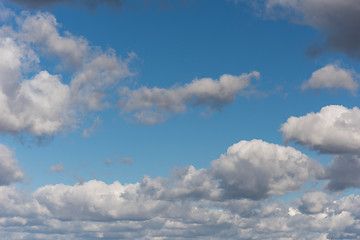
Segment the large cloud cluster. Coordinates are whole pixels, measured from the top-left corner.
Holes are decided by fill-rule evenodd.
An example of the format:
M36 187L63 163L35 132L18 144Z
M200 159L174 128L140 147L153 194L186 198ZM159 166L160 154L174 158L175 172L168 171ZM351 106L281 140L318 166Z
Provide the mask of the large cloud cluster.
M318 113L308 113L307 115L299 117L291 117L284 123L280 129L286 142L293 141L300 144L322 153L335 154L334 158L327 167L323 175L317 176L321 179L327 179L330 181L325 184L327 189L333 191L341 191L345 189L353 187L360 188L360 180L359 176L360 166L360 110L356 107L350 109L343 106L335 105L331 105L322 108Z
M360 200L358 196L351 195L335 201L333 197L321 192L310 192L305 194L289 206L281 201L275 201L267 203L246 199L225 199L221 201L181 196L174 196L170 199L164 195L156 194L161 190L154 185L160 180L147 178L140 183L123 185L118 182L110 184L94 180L72 186L60 184L44 186L32 193L22 193L13 187L4 186L0 188L0 211L2 215L0 219L0 235L6 239L119 239L123 238L140 239L209 239L274 239L327 239L330 233L343 239L354 239L359 233ZM152 181L153 189L146 186ZM163 190L170 190L178 186L174 186ZM183 182L188 181L184 177Z
M127 63L116 56L113 50L103 52L97 48L89 46L88 42L83 38L73 36L69 33L61 34L58 29L58 25L55 18L50 14L40 12L34 15L27 13L17 16L6 8L1 13L7 24L3 24L0 28L0 52L1 56L0 65L0 131L10 133L27 132L36 136L51 135L75 124L77 116L77 111L98 110L106 106L106 93L110 87L117 83L121 79L130 75ZM41 69L40 64L41 59L55 59L55 69ZM63 69L72 74L71 79L62 79L62 75L49 73L56 70L56 68Z

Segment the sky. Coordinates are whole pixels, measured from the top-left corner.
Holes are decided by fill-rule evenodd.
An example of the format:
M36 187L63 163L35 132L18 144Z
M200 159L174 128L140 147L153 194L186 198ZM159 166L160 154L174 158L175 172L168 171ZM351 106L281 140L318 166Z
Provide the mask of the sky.
M360 110L357 106L359 101L360 21L360 5L357 0L139 0L132 1L117 0L3 0L0 7L0 239L48 239L52 240L113 239L267 239L271 240L312 239L360 239Z

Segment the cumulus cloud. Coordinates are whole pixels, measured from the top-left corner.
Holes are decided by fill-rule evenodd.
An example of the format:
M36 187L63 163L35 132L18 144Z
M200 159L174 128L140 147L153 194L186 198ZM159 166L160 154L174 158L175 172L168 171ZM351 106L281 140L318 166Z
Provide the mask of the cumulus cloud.
M118 104L121 109L125 112L132 112L139 123L144 124L154 124L164 121L166 117L173 113L184 113L188 105L194 106L204 106L211 110L218 110L234 101L238 94L245 93L245 89L251 85L250 80L259 78L260 74L255 71L248 74L244 74L237 76L226 74L222 75L218 80L207 78L196 79L189 83L183 86L179 86L168 89L154 87L152 88L142 87L138 89L132 90L126 87L120 90L120 95L121 99Z
M76 120L80 112L92 110L99 110L109 105L106 99L107 91L121 79L130 75L126 61L121 60L112 49L104 53L98 48L89 46L87 40L81 37L76 37L67 32L63 34L60 33L58 24L54 16L48 13L39 12L35 14L25 12L19 15L14 14L10 10L2 8L9 18L0 28L0 53L1 57L0 64L0 132L17 133L26 132L37 136L52 135L76 124ZM60 69L71 75L70 79L63 79L62 74L54 74L50 73L52 69L41 69L40 64L43 58L57 65L56 69Z
M142 181L130 184L122 184L116 181L110 184L96 180L92 180L71 186L63 184L45 185L30 193L12 186L0 186L0 235L9 239L100 239L170 239L253 239L324 239L328 237L327 232L334 232L343 239L350 238L359 234L358 226L360 217L360 201L357 196L344 197L335 202L333 197L321 192L306 193L291 205L269 198L273 195L282 195L298 189L320 170L318 164L295 149L265 142L260 140L240 141L230 147L219 159L212 161L210 168L198 169L192 166L177 169L167 178L162 177L152 178L145 176Z
M5 146L1 144L0 145L0 185L8 185L13 182L19 181L24 179L25 175L23 171L19 168L17 164L17 160L14 157L12 151Z
M118 182L107 184L101 181L91 180L81 185L77 184L72 186L60 184L43 186L32 193L23 192L13 187L6 186L0 187L0 234L10 239L14 239L20 236L24 239L119 239L123 238L140 239L209 239L303 239L327 239L329 232L340 239L352 239L359 235L360 198L354 195L346 196L334 201L332 196L319 192L307 193L300 198L298 204L288 205L280 201L261 202L248 200L238 200L210 201L199 198L193 199L174 198L170 200L158 198L155 191L145 191L143 184L139 183L123 185ZM237 206L235 212L231 210L233 206Z
M272 144L259 140L254 140L250 141L242 141L232 146L217 160L213 161L211 170L215 176L219 181L224 194L232 198L245 197L245 198L258 199L266 197L270 195L282 195L288 192L295 191L313 176L317 175L322 171L320 166L303 154L293 148Z
M317 114L313 112L301 117L291 117L281 126L280 130L282 133L283 137L286 142L292 141L323 153L331 153L335 154L350 153L359 153L360 149L360 110L356 107L349 109L343 106L335 105L331 105L322 108Z
M350 70L340 68L340 67L335 64L329 64L324 67L318 70L313 73L310 79L303 83L302 89L310 89L308 88L315 89L328 88L333 89L340 88L344 88L352 92L353 92L358 88L358 84L355 80L356 76L354 72Z
M266 198L273 195L281 195L298 190L303 184L312 179L323 171L320 165L300 152L290 147L286 147L265 142L261 140L254 140L250 141L242 141L233 145L218 159L211 162L211 167L207 169L201 169L197 170L192 166L181 169L177 169L170 179L161 178L153 179L148 178L144 178L142 185L146 192L154 194L154 197L162 199L187 198L196 199L207 199L215 201L237 199L246 199L257 200Z
M335 200L324 192L310 192L305 194L301 197L301 205L299 206L299 210L304 213L307 214L313 214L320 213L324 212L329 205Z
M327 49L343 52L344 53L351 57L360 58L360 47L358 43L360 40L360 34L357 30L360 23L360 6L357 0L346 0L348 1L336 0L267 0L265 4L267 14L274 17L287 17L298 23L308 25L318 30L325 35L324 43L320 42L309 48L309 54L316 55Z

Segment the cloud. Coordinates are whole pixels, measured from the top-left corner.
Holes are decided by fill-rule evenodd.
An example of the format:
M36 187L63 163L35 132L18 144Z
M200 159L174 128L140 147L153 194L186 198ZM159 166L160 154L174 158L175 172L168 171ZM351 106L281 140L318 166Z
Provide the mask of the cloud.
M82 136L86 138L89 138L96 130L99 126L100 125L102 124L102 121L98 115L94 120L93 124L88 128L83 130Z
M323 192L311 192L304 194L301 198L301 205L299 206L299 210L304 213L307 214L315 214L324 212L329 205L335 200L330 197L330 196Z
M344 88L354 93L358 87L358 83L355 81L356 75L353 71L341 68L335 64L329 64L324 67L318 70L313 73L310 79L303 83L302 89L308 89L310 88L315 89L328 88L333 89L340 88Z
M320 31L325 37L309 48L308 53L311 55L317 55L328 49L330 50L342 52L351 57L356 58L360 58L360 47L358 43L360 40L360 34L357 30L360 23L360 7L357 0L348 0L346 1L340 0L266 0L263 7L264 7L265 15L274 18L288 18L297 23L308 25ZM258 1L261 6L262 2Z
M331 105L322 108L317 114L313 112L301 117L291 117L281 126L280 131L282 132L283 138L286 142L294 141L299 144L309 147L311 149L319 151L323 153L341 154L346 153L358 153L360 150L360 110L356 107L349 109L343 106L335 105Z
M0 236L9 239L65 239L69 240L96 239L200 239L268 239L272 240L283 239L327 239L329 231L342 239L350 239L360 234L357 227L360 222L360 197L352 195L340 198L335 201L332 196L322 192L309 192L288 204L270 197L274 195L282 195L297 190L321 170L317 163L295 149L265 142L261 140L239 141L233 145L207 168L197 169L192 166L177 169L168 177L151 178L145 175L141 182L122 184L116 181L109 184L96 180L85 181L72 186L63 184L47 185L40 187L33 192L24 191L14 186L0 186Z
M257 200L266 198L273 195L281 195L298 190L304 184L319 174L323 172L321 166L314 161L295 149L265 142L261 140L254 140L250 141L241 141L228 148L227 152L218 159L211 162L211 168L197 170L192 166L176 170L174 174L168 179L160 178L155 179L145 178L142 183L145 192L153 194L154 198L171 200L175 198L206 199L215 201L237 199L244 199Z
M272 144L259 140L254 140L250 141L242 141L232 146L217 160L213 161L211 170L220 183L224 195L232 198L236 198L240 197L254 199L259 199L267 197L271 195L283 195L288 192L295 191L313 176L317 175L321 171L321 167L305 155L293 148Z
M125 164L133 164L133 159L130 157L125 157L123 158L122 158L121 162Z
M121 8L125 1L126 0L34 0L30 1L24 0L9 0L7 1L12 2L18 4L23 5L30 9L37 9L49 7L60 4L61 4L83 5L92 8L99 6L104 4L109 6L110 7L114 7Z
M76 37L67 32L63 34L59 33L58 24L54 16L48 13L39 12L35 14L24 12L18 16L7 9L3 8L2 12L7 12L7 22L15 22L14 26L5 24L0 27L0 53L1 57L0 64L0 131L4 133L27 133L37 136L51 136L58 132L75 126L80 115L87 111L100 110L110 105L106 100L107 92L122 79L132 74L128 71L127 60L123 61L111 50L104 52L97 47L89 46L87 40L81 37ZM43 58L57 66L53 69L42 69L41 64ZM71 77L63 79L63 74L51 74L56 69Z
M360 168L360 157L357 155L339 155L334 157L328 168L324 177L324 179L329 179L325 186L328 190L335 191L341 191L351 187L358 188L360 187L360 178L359 174Z
M63 172L64 170L63 163L61 162L58 164L50 167L49 173L50 172Z
M180 7L192 3L192 1L186 0L135 0L131 1L121 0L34 0L30 1L24 0L7 0L10 2L20 5L24 6L29 9L34 10L52 7L58 5L63 5L84 6L90 9L93 9L104 5L108 7L108 9L115 10L121 10L125 5L130 9L143 10L153 6L155 6L161 10L177 7Z
M133 90L125 87L120 90L120 101L117 103L123 112L131 112L140 124L154 124L164 121L170 115L174 113L181 113L185 112L188 105L195 107L198 106L204 106L211 110L218 110L234 101L237 95L244 93L246 88L250 87L250 80L254 78L258 79L261 75L255 71L248 74L244 74L237 76L226 74L222 75L218 80L207 78L196 79L189 83L183 86L178 86L167 89L154 87L152 88L143 87Z
M123 238L132 239L209 239L268 239L272 240L283 239L327 239L329 233L333 233L335 237L343 239L353 239L360 234L358 227L360 214L360 197L353 195L342 197L335 201L332 196L321 192L315 192L307 193L300 198L298 202L291 206L280 201L273 200L265 202L242 200L209 201L201 199L191 200L176 199L168 200L155 198L154 192L145 192L141 183L123 185L118 182L107 184L101 181L91 180L81 185L77 184L73 186L61 184L42 186L32 193L23 192L13 187L6 186L0 187L0 234L9 239L18 239L20 235L24 239L119 239ZM238 206L235 211L231 211L231 206ZM320 202L315 201L320 198Z
M17 160L15 159L11 150L10 150L5 146L1 144L0 145L0 185L8 185L14 182L20 181L24 179L25 175L23 171L19 168L17 164Z

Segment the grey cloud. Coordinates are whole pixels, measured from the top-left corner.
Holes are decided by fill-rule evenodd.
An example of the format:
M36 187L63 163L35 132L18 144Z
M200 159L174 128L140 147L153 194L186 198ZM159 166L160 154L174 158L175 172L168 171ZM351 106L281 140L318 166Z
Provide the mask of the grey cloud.
M323 153L343 154L344 153L358 153L360 150L360 110L356 107L349 109L343 106L335 105L331 105L322 108L318 113L308 113L307 115L299 117L291 117L281 126L280 131L282 132L283 138L286 142L292 141Z
M84 6L92 10L93 9L105 5L110 10L114 11L119 11L125 6L130 9L134 10L145 10L149 8L154 6L161 10L165 10L170 8L179 7L190 4L195 0L134 0L130 1L124 0L33 0L29 1L25 0L8 0L8 2L14 3L25 7L31 10L34 10L48 8L58 5L80 6Z
M360 168L360 157L357 155L339 155L334 157L328 168L324 177L325 179L329 179L329 181L326 185L326 189L327 188L332 191L341 191L347 188L353 187L358 188L360 187L360 178L359 174Z
M360 6L357 0L280 0L267 0L265 1L256 1L260 3L256 6L263 5L265 14L266 16L274 18L288 18L296 23L308 25L320 31L325 37L320 40L309 48L308 53L311 55L316 55L321 53L326 50L329 50L342 52L351 57L359 59L360 55L360 47L358 43L360 42L360 34L358 30L358 27L360 23Z
M314 72L309 80L305 81L302 86L302 89L316 89L327 88L331 89L344 88L354 93L358 87L358 83L354 80L357 79L357 75L354 71L346 69L341 68L335 64L329 64Z
M17 164L17 160L14 157L12 152L5 146L0 144L0 185L8 185L14 182L16 182L24 179L25 175L23 171L21 170Z
M4 25L0 27L0 53L2 57L0 65L0 131L15 134L25 132L41 137L46 135L50 136L65 129L74 127L77 123L77 118L83 113L90 110L100 110L110 105L106 100L107 92L121 79L131 75L127 66L129 59L124 61L117 57L112 49L104 52L98 48L90 46L84 38L72 36L70 33L60 34L54 15L39 12L33 15L28 12L18 16L13 13L8 15L16 20L17 25L12 28ZM54 63L58 64L58 68L63 69L72 73L70 79L63 80L60 74L50 74L50 70L40 68L40 58L46 58L51 61L55 59ZM5 13L11 11L4 8ZM71 83L66 84L62 81Z
M154 124L164 121L170 115L174 113L184 113L188 105L195 107L198 106L204 106L211 110L218 110L234 101L237 95L246 93L246 88L250 87L250 80L259 78L260 74L255 71L248 74L244 74L237 76L226 74L222 75L218 80L207 78L196 79L191 82L183 86L174 87L169 89L159 88L156 87L152 88L142 87L135 90L131 90L125 87L119 91L121 100L117 103L123 112L132 113L139 123L144 124Z

